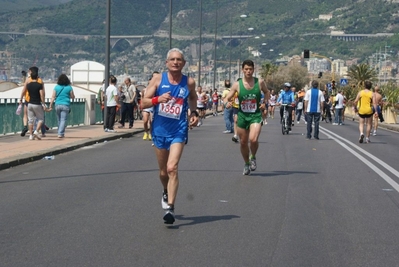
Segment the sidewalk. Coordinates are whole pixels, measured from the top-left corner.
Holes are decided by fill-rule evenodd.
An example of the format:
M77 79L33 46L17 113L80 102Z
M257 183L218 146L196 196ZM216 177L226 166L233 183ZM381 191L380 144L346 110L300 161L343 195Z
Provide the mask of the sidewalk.
M96 125L72 127L67 127L65 135L65 138L57 138L57 129L50 129L42 139L43 140L29 140L29 134L21 138L20 133L11 135L0 136L0 170L5 169L37 160L41 159L46 156L59 154L86 146L101 142L130 137L136 134L143 132L143 123L140 119L134 122L134 127L131 129L127 128L117 129L118 123L115 124L116 133L108 133L103 131L103 125Z

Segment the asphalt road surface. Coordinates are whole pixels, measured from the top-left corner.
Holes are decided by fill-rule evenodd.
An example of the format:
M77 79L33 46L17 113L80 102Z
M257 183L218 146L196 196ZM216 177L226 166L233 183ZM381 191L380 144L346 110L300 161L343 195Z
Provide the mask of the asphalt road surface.
M283 136L277 118L263 126L257 158L258 169L249 176L242 176L244 164L237 144L233 143L230 134L223 134L224 124L222 116L204 119L204 125L191 131L179 168L180 186L175 209L176 221L173 226L164 225L162 220L161 197L162 188L158 178L158 167L151 142L142 140L140 136L98 144L56 156L54 160L43 160L0 171L0 266L220 266L374 266L399 266L399 169L398 165L399 133L381 130L370 144L359 144L357 122L348 121L341 127L322 122L320 140L306 140L306 126L303 122L295 126L290 134Z

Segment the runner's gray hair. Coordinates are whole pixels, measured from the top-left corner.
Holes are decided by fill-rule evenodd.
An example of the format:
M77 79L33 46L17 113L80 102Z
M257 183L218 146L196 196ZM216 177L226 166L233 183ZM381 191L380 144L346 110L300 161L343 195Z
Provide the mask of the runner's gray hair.
M167 59L169 59L170 54L173 52L177 52L181 54L182 55L182 59L185 61L183 52L179 49L177 48L173 48L169 50L167 54Z

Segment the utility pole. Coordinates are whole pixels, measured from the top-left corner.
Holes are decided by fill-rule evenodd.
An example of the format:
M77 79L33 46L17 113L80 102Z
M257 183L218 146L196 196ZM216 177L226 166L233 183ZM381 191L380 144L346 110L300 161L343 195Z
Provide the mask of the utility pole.
M231 57L232 43L231 45L232 41L232 18L230 15L230 38L229 47L230 45L229 54L229 80L231 84Z
M104 79L105 81L103 90L104 102L104 123L103 121L104 128L106 127L107 115L107 104L106 89L108 88L109 84L110 63L110 22L111 4L111 0L107 0L106 15L106 41L105 62L105 70Z
M169 3L169 49L172 49L172 1L174 0L170 0Z
M214 46L214 70L213 85L213 89L216 89L216 85L217 67L216 53L217 47L217 39L218 15L218 0L216 0L215 21L215 29Z
M201 86L201 56L202 36L202 0L200 0L200 15L199 38L199 55L198 72L198 86Z

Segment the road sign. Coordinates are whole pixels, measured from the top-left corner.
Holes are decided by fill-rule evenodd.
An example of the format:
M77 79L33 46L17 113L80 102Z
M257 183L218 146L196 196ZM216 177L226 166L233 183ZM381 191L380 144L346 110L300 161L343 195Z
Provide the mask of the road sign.
M348 84L348 80L346 79L342 79L344 78L340 79L340 84L343 86Z
M332 84L331 83L327 83L327 87L329 92L333 91L332 90Z

